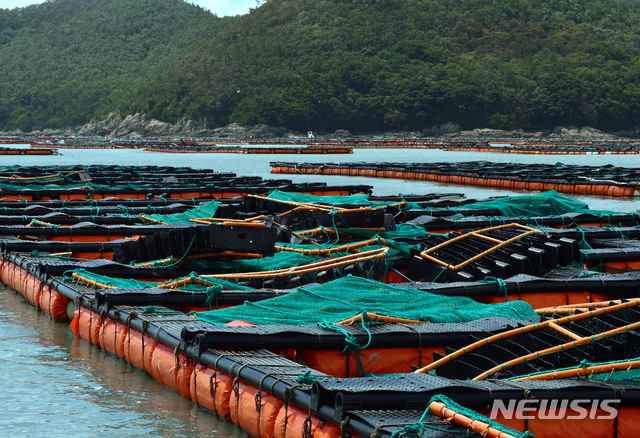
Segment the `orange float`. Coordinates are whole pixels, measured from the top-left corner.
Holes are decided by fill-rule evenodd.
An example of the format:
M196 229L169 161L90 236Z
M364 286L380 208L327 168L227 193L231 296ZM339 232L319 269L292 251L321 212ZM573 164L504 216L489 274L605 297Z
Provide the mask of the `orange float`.
M274 429L274 438L339 438L341 435L339 427L335 425L320 419L314 415L310 414L295 406L283 406L277 416Z
M51 317L55 321L62 322L66 322L70 320L67 309L72 300L48 285L42 285L41 292L39 296L38 306L43 312Z
M197 362L194 367L194 373L190 383L190 392L193 402L203 407L212 413L216 411L215 400L215 383L214 385L215 370Z
M159 343L153 352L151 362L151 374L156 381L164 385L177 391L182 395L190 398L190 380L193 373L193 366L189 358L182 353L175 354L174 350L165 344Z
M366 372L378 374L386 374L402 372L411 372L411 366L425 366L433 361L433 352L444 354L444 348L426 346L421 349L417 346L404 348L368 348L360 351L360 359ZM298 358L308 367L334 377L355 377L359 376L357 353L347 352L343 354L341 350L297 350Z

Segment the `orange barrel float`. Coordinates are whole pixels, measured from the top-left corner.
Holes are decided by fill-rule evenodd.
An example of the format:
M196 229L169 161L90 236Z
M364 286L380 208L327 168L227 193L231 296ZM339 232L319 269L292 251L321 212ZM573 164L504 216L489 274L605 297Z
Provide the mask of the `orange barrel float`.
M347 352L343 354L341 350L297 350L298 356L306 366L320 372L337 377L359 377L358 362L359 359L366 371L377 374L388 374L400 372L411 372L411 366L422 363L426 365L432 362L434 351L444 355L446 350L442 347L432 347L424 346L421 348L417 347L387 348L369 348L359 351L360 357L355 353Z
M151 373L155 381L175 390L185 397L191 398L190 390L191 382L191 377L193 373L193 365L190 359L184 353L178 352L165 344L159 343L153 352L151 362Z
M152 358L154 350L158 345L158 341L154 338L136 329L128 327L127 335L125 339L124 358L126 361L134 367L150 374L152 373Z
M278 414L284 406L284 402L270 393L240 380L238 378L234 379L229 402L230 408L230 419L251 436L255 437L268 438L273 437Z
M275 423L274 438L337 438L341 437L341 432L339 427L333 424L321 420L314 415L294 406L283 406L280 410Z
M66 322L71 320L68 309L73 300L60 293L54 288L46 284L42 286L38 306L43 312L51 317L55 321L62 322Z
M99 346L104 350L124 359L125 355L124 353L128 331L128 327L124 324L120 322L115 322L109 318L105 318L104 323L100 326L99 335Z

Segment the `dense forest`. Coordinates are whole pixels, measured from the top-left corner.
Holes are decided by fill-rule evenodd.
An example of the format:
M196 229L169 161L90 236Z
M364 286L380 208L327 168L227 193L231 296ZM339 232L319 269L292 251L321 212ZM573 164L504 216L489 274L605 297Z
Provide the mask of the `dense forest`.
M454 120L464 128L545 129L561 125L590 126L610 131L640 127L640 3L630 0L267 0L243 17L221 18L179 0L50 0L42 5L0 12L0 128L34 129L78 124L117 110L122 114L143 113L163 121L207 118L217 125L261 123L301 130L371 132L394 130L418 130Z
M214 40L217 33L232 19L221 19L202 9L179 0L49 0L44 3L23 8L0 9L0 129L21 129L25 131L40 128L73 126L105 113L115 106L114 96L128 92L147 76L165 70L183 56Z

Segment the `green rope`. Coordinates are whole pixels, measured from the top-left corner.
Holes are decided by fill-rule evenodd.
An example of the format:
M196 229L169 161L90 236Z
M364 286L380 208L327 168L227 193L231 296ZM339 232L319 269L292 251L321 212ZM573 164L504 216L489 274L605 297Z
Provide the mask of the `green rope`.
M582 236L582 240L578 243L579 247L583 249L593 249L586 240L585 231L582 227L578 226L576 226L576 230L580 232Z
M211 311L212 309L211 305L216 295L222 290L222 286L220 285L212 285L214 286L207 287L205 291L207 298L203 304L203 308L208 306Z
M491 427L495 429L518 438L535 438L535 436L528 431L522 433L506 426L500 423L463 406L462 406L445 396L440 394L435 395L429 400L428 405L435 401L444 404L448 408L467 417L487 424Z
M429 407L427 407L418 421L410 425L407 425L393 432L390 438L398 438L401 436L407 436L413 438L419 438L424 434L424 428L444 432L448 434L463 435L468 435L468 431L462 431L451 429L447 429L424 423L423 422L426 416L429 412Z
M76 280L68 273L74 274L72 273L77 272L79 273L84 271L84 270L80 268L76 270L68 270L63 272L62 277L65 282L69 281L72 282Z
M416 283L415 281L409 278L394 268L390 266L390 269L398 274L405 279L412 283Z
M504 293L506 303L508 300L508 295L506 282L503 279L495 277L488 276L479 282L491 284L498 284L499 288L498 293L500 294Z
M181 312L173 310L161 310L157 308L154 306L145 306L147 307L142 307L142 312L140 313L156 313L160 314L175 313L181 313Z
M342 218L335 210L332 210L331 213L331 217L334 229L334 230L336 233L336 239L335 244L337 244L338 243L340 238L339 235L338 229L335 223L335 216L337 213L339 217ZM346 226L346 223L343 218L343 223L344 221Z
M447 264L447 266L443 267L441 271L438 274L438 275L430 282L435 283L437 280L441 275L444 272L449 268L450 264Z
M300 375L296 377L296 381L301 384L312 385L316 380L325 379L332 379L335 377L329 376L312 376L311 374L312 370L308 370L302 375Z
M323 232L327 239L328 244L331 244L331 239L328 233L326 232L324 227L322 226L320 226L320 230Z
M583 271L578 277L579 278L588 278L598 276L602 274L598 272L594 272ZM602 265L597 265L600 266Z
M177 261L173 262L173 256L170 256L170 264L159 263L158 261L153 261L151 267L160 266L168 268L178 265L182 262L189 252L192 246L195 241L197 234L194 235L187 249L183 255ZM135 261L130 262L130 266L136 266L142 264L149 263L147 262L142 262L138 263Z
M321 328L328 330L335 331L345 336L346 345L342 352L343 355L347 351L356 353L358 362L357 369L357 376L360 376L360 372L362 371L362 376L366 375L361 359L360 351L367 348L370 344L372 340L372 334L366 326L366 312L362 310L361 317L361 322L363 329L368 333L368 342L363 346L359 345L355 336L346 330L332 323L325 321L319 324Z

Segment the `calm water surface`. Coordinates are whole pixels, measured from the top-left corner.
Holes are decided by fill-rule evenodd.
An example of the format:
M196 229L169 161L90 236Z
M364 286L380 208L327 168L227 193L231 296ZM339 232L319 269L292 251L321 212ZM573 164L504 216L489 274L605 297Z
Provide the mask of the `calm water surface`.
M133 369L124 362L75 337L67 324L57 323L25 302L22 297L4 286L0 286L0 437L112 437L116 436L147 437L239 437L243 436L232 424L220 421L177 393L156 383L149 377Z
M353 154L324 155L287 155L193 154L179 154L146 152L140 149L124 150L62 150L60 156L0 156L0 165L61 165L94 164L185 166L199 169L210 168L219 172L232 172L241 175L278 179L288 179L297 182L322 181L335 185L366 184L374 187L374 193L378 195L398 194L461 193L471 198L485 198L491 196L514 195L522 193L507 190L470 187L438 183L342 176L282 175L270 174L270 161L293 162L353 162L357 161L372 162L454 162L475 161L534 163L578 165L601 166L609 164L622 167L640 167L640 155L536 155L464 152L447 152L439 150L417 149L355 150ZM619 211L634 211L640 207L640 200L629 199L615 200L607 197L601 198L574 196L588 203L592 209L607 209Z
M125 362L75 338L67 324L55 323L6 287L0 285L0 437L110 437L117 436L146 437L240 437L244 435L231 424L223 422L193 405L191 401L156 383L149 377L129 367ZM461 152L445 152L438 150L391 150L356 150L353 154L308 156L288 155L184 154L151 153L140 150L60 150L61 156L1 156L0 165L59 165L96 164L182 166L278 179L290 179L296 182L325 181L330 184L365 184L374 186L374 194L462 193L471 198L520 194L512 191L399 180L336 176L270 175L269 161L346 162L358 161L381 162L454 162L484 160L498 163L507 162L589 165L600 166L608 164L625 167L640 167L640 158L636 155L550 155L519 155ZM578 197L594 209L607 209L619 211L636 211L640 206L640 200Z

